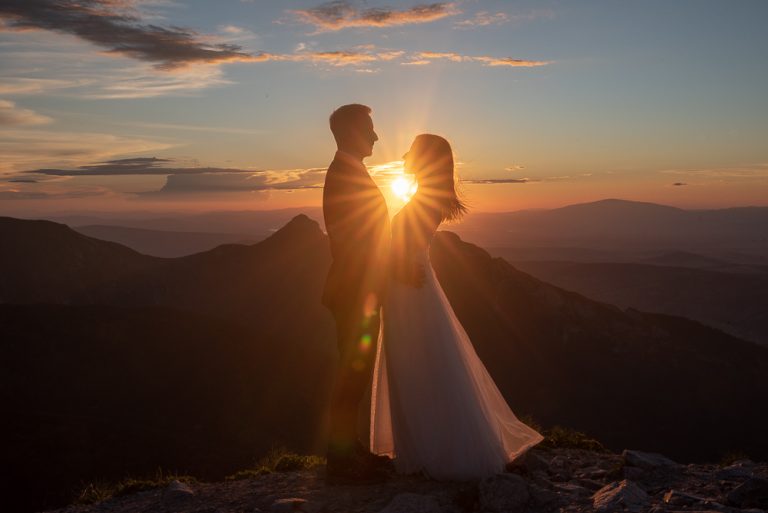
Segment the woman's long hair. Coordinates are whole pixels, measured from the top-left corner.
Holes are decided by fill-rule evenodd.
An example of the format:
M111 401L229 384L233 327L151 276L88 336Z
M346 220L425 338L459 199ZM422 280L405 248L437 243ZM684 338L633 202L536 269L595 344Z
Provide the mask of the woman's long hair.
M451 221L460 219L467 211L467 206L459 197L456 188L453 153L450 145L445 138L431 134L420 134L415 139L409 152L419 189L413 199L423 201L428 208L433 208L439 212L441 221Z

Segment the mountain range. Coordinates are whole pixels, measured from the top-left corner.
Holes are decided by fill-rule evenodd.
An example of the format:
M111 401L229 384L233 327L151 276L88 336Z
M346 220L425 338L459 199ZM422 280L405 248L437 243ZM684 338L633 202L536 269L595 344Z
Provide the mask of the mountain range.
M578 248L592 251L601 250L614 254L635 254L645 252L689 251L715 257L724 256L726 260L738 263L768 263L768 207L746 207L704 210L686 210L669 206L616 199L608 199L547 210L526 210L503 213L481 213L471 214L454 228L464 239L487 248L550 248L557 252L562 248Z
M164 467L213 477L242 466L276 443L301 451L322 451L327 421L325 414L336 356L332 320L319 301L330 258L327 237L316 222L301 214L261 242L250 245L229 244L181 258L154 258L115 243L94 239L56 222L0 218L0 238L8 250L0 253L0 284L0 324L3 328L2 391L9 420L1 428L10 465L19 471L2 485L6 496L42 497L36 507L61 503L81 479L121 477ZM768 349L684 318L621 309L545 283L450 232L438 232L431 247L431 261L448 298L497 384L516 414L529 415L544 426L560 424L585 432L614 449L633 447L662 452L683 461L719 459L727 451L740 450L759 460L768 457L764 427L768 414L761 406L768 398Z

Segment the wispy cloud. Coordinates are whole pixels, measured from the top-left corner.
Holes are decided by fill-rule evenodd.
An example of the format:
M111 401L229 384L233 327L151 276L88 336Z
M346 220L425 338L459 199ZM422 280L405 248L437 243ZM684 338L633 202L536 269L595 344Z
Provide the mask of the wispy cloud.
M471 18L456 22L454 26L461 29L468 29L493 25L498 25L510 23L517 24L534 21L538 19L554 17L554 12L549 9L533 9L527 11L510 14L503 12L499 12L479 11Z
M289 11L299 22L314 26L317 32L338 31L346 28L359 27L388 27L433 22L460 13L454 2L441 2L422 4L400 10L388 7L368 8L361 8L349 1L343 0L337 0L324 3L314 8Z
M393 61L402 57L406 52L397 50L378 50L369 44L345 50L325 51L313 51L307 50L302 47L293 53L285 54L260 53L255 58L260 62L303 62L317 64L322 64L334 67L359 66L382 61Z
M78 166L88 162L103 161L122 155L163 150L173 146L165 142L159 142L144 138L127 137L101 133L60 132L26 128L18 129L0 129L0 154L4 155L0 163L0 171L12 172L36 167L53 165L62 166Z
M722 181L739 181L758 180L762 181L768 179L768 163L761 163L759 164L710 168L693 168L669 169L660 171L661 173L668 174L692 177L715 179Z
M218 67L208 66L191 69L180 69L172 73L158 73L145 64L138 65L117 70L108 78L97 78L91 84L91 98L108 99L125 99L148 98L171 95L178 96L188 96L213 87L227 85L233 83L223 77L223 72Z
M469 184L491 185L496 184L516 184L534 182L541 181L537 179L523 178L511 178L509 179L465 179L461 180L462 183Z
M438 52L424 51L416 54L415 56L416 60L447 60L455 62L460 62L467 61L473 59L470 57L461 55L457 53L451 52Z
M158 68L169 70L202 63L211 64L252 60L253 56L246 52L238 45L212 42L210 38L189 29L172 26L162 26L145 23L140 17L136 8L141 2L137 0L4 0L0 5L0 30L44 30L70 34L106 49L108 53L117 54L152 63Z
M260 170L222 169L212 172L208 171L201 173L175 173L167 176L166 182L162 188L156 191L136 193L139 197L147 199L168 196L195 195L203 193L216 193L259 192L276 190L281 191L292 191L302 189L322 189L327 168L310 168L308 169L278 170Z
M542 61L521 59L517 59L508 57L504 58L500 58L487 56L479 56L470 58L475 61L482 62L484 65L494 67L500 66L517 67L524 67L528 68L533 67L540 67L552 64L552 61Z
M45 78L4 77L3 78L3 83L0 84L0 94L5 95L20 95L37 94L50 91L74 87L80 84L77 81Z
M328 64L337 67L363 64L373 62L379 60L379 56L368 53L353 51L326 51L324 52L314 52L300 53L286 56L285 60L295 61L299 61Z
M521 59L517 59L509 57L477 56L464 55L453 52L441 52L423 51L410 55L409 61L403 62L404 65L423 65L428 64L434 61L469 62L479 62L486 66L496 67L500 66L517 67L539 67L551 64L554 61L544 61Z
M115 59L95 51L89 43L73 38L63 38L52 32L27 31L10 33L6 38L15 43L13 51L3 52L3 77L0 84L0 96L53 95L97 99L125 99L167 96L191 96L209 88L232 84L225 77L221 66L203 65L175 69L171 72L157 70L151 63Z
M257 129L230 127L211 125L194 125L171 123L145 122L115 122L116 125L142 128L142 129L159 130L165 132L169 131L196 132L247 135L263 135L271 131L267 128Z
M176 160L153 157L137 157L131 158L110 160L93 164L82 165L75 168L43 168L28 170L24 173L57 176L68 176L72 177L83 176L109 176L140 175L163 175L180 174L253 173L255 170L206 167L184 167L174 166Z
M487 11L480 11L473 17L469 19L461 21L455 23L455 27L468 28L483 26L503 24L509 22L510 20L509 16L503 12L491 13Z
M31 110L18 107L14 102L4 100L0 100L0 126L16 126L37 125L46 124L52 122L52 118L39 114Z
M63 199L84 198L98 196L109 196L114 194L112 191L104 187L97 186L83 187L55 188L51 189L51 186L46 186L45 190L37 189L33 189L26 184L0 184L0 200L44 200Z

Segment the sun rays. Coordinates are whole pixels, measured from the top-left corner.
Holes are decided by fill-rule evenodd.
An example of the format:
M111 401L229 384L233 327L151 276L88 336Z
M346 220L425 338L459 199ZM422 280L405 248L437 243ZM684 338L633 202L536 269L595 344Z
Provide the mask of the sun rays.
M394 195L404 203L407 203L416 192L418 188L418 186L411 175L403 174L393 180L390 186Z
M383 192L388 204L390 211L390 215L393 215L409 202L412 197L416 192L418 188L413 175L404 173L402 160L396 160L380 164L369 166L369 170L374 180Z

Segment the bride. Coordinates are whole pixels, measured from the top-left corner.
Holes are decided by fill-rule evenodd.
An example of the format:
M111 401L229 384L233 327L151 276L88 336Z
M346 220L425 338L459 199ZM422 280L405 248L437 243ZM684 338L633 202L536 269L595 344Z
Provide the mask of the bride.
M392 227L392 277L382 311L382 342L379 346L373 377L370 446L373 453L392 457L397 471L406 474L420 472L439 480L467 480L478 479L502 472L507 464L544 439L539 433L517 419L507 404L474 350L470 339L453 312L429 262L429 243L441 222L459 218L467 209L455 193L453 156L450 145L443 137L423 133L418 136L405 156L404 171L415 175L418 190L409 203L394 217ZM421 266L425 271L424 285L418 288L407 284L415 281L408 275Z

